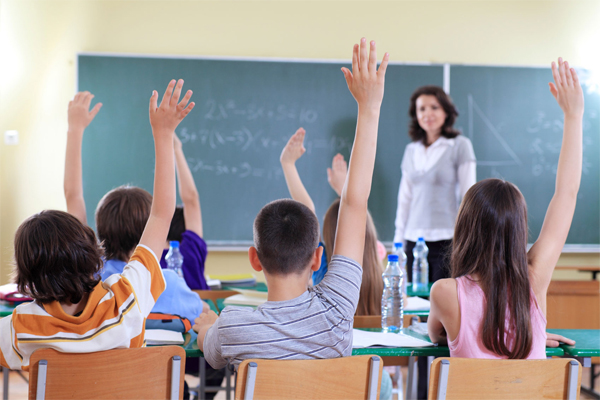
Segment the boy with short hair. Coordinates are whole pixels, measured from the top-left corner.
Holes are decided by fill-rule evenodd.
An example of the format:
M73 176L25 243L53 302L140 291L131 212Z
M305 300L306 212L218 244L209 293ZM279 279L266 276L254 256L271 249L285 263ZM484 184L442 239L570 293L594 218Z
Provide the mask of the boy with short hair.
M150 102L150 117L156 152L154 187L155 195L146 227L129 263L121 275L114 275L103 283L97 277L97 272L102 266L102 254L93 231L75 217L64 212L50 210L34 215L21 224L15 236L16 281L21 292L32 297L35 301L17 306L12 315L0 320L0 366L28 371L30 355L39 348L52 348L61 352L84 353L118 348L141 347L144 341L144 321L165 287L164 281L156 254L161 252L168 231L171 217L175 208L175 176L172 137L177 126L195 105L189 102L191 91L178 103L183 82L171 81L160 106L156 106L158 95L154 90Z
M98 236L105 250L104 266L100 272L102 280L107 280L112 274L121 274L142 234L150 215L150 207L152 203L152 196L146 191L140 188L131 186L121 186L110 191L99 201L95 216ZM67 210L85 224L87 220L85 201L84 202L81 168L81 144L85 129L94 118L99 109L98 105L88 112L91 100L94 96L87 91L77 94L69 104L69 126L65 167L65 177L64 186ZM149 320L157 320L157 327L165 327L160 321L167 320L166 315L179 317L181 324L173 324L175 329L189 330L193 321L203 312L208 311L209 307L186 284L174 271L166 270L162 272L166 283L166 288L153 307ZM159 258L163 253L163 249L156 254ZM170 148L175 148L173 142Z
M357 130L347 178L341 197L338 226L332 260L326 275L320 284L312 288L307 288L311 272L319 269L322 249L318 245L319 231L317 219L313 212L301 203L291 200L279 200L268 204L259 213L254 224L255 247L249 249L250 263L255 270L264 272L268 287L268 301L254 310L242 307L226 307L218 318L215 313L204 314L197 319L194 328L198 333L198 344L208 362L216 369L231 364L236 367L246 358L294 359L329 358L351 355L353 318L359 297L362 269L357 260L362 260L367 213L367 204L370 191L377 143L377 132L380 108L383 96L385 72L389 58L387 52L378 71L374 41L368 45L364 37L359 45L354 46L351 71L342 68L348 87L358 104Z

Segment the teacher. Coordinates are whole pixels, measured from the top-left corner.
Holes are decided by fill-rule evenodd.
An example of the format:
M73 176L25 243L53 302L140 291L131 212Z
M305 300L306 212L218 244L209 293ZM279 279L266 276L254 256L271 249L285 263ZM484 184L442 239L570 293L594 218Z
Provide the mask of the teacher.
M409 114L411 120L408 133L413 142L406 146L401 166L402 174L399 190L394 242L406 242L408 280L412 282L413 249L418 238L423 237L429 249L429 283L449 276L446 257L453 235L455 221L460 203L467 190L476 182L476 161L471 141L452 128L458 113L452 101L442 88L435 86L424 86L417 89L411 96Z

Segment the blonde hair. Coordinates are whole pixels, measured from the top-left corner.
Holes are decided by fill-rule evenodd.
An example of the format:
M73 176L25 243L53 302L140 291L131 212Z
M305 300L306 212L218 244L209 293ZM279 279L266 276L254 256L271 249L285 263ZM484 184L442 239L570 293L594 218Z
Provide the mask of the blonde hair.
M367 212L367 218L362 268L363 270L362 284L360 290L360 296L356 311L356 315L377 315L381 314L381 301L383 289L383 282L382 278L383 268L378 255L377 244L377 232L370 213ZM330 206L325 215L323 222L323 241L325 245L328 266L330 262L333 252L338 219L340 200L336 199Z

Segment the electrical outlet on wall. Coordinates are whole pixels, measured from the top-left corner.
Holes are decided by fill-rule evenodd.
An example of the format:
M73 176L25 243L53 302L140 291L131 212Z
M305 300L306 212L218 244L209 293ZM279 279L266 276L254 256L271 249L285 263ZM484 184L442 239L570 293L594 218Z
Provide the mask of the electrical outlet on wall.
M4 134L4 143L7 145L17 145L19 141L19 134L17 130L6 130Z

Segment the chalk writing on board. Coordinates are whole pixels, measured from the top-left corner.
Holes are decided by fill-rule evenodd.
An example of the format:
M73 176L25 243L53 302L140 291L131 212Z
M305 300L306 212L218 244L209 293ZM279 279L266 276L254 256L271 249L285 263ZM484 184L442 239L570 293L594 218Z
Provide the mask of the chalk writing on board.
M479 117L480 119L503 148L508 159L500 161L477 160L477 165L496 167L501 166L507 166L522 165L522 161L520 159L503 137L499 132L499 127L494 125L474 100L472 94L468 94L468 116L469 136L472 140L474 136L474 120L475 116Z
M239 107L234 100L227 100L223 102L218 102L213 99L209 99L205 104L205 108L203 113L204 119L218 121L233 118L238 118L250 121L264 118L276 120L297 120L301 123L314 123L318 118L318 114L316 110L285 105L279 105L275 107L260 106L256 104L249 104L245 106Z
M187 158L188 163L192 172L198 172L202 174L209 173L218 176L222 176L226 175L233 176L240 178L261 178L270 180L282 178L283 174L281 168L266 168L254 166L247 162L243 162L232 165L219 160L210 163L198 158Z

